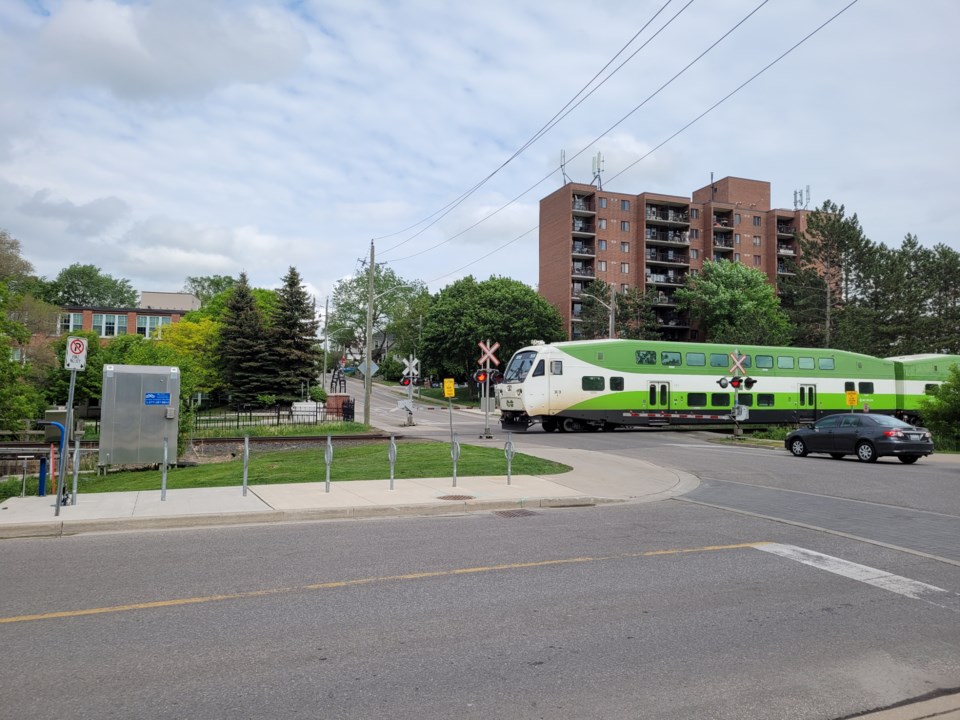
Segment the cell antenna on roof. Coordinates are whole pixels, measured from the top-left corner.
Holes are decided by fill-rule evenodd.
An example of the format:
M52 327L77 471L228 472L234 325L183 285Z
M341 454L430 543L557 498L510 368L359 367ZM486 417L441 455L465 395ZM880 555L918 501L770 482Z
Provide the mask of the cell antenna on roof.
M808 209L810 201L810 187L808 184L806 187L806 196L804 204L804 210Z
M592 183L600 190L602 190L602 180L601 176L603 171L603 159L602 155L599 151L596 156L592 159L593 175Z
M565 184L572 182L567 175L565 169L565 150L561 149L561 154L560 167L562 174L563 179Z

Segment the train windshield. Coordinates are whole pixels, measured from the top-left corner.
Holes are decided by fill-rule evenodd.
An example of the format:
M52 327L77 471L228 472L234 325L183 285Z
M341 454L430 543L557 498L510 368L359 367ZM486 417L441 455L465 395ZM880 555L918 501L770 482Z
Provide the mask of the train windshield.
M525 379L530 370L537 355L537 351L523 351L515 354L509 363L504 373L503 382L507 382L522 383Z

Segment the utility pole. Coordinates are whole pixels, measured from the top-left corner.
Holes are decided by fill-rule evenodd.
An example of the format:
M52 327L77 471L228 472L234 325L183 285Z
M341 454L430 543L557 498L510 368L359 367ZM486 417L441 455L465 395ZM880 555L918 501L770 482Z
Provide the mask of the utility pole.
M365 425L370 425L370 407L371 395L372 335L375 268L375 258L374 239L370 241L370 257L368 269L368 303L366 319L364 386L364 406L363 421Z

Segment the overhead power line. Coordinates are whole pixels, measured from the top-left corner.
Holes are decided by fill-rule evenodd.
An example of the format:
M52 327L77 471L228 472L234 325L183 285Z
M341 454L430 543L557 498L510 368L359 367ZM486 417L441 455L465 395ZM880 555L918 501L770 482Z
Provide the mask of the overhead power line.
M559 111L516 151L483 179L449 203L425 218L404 229L373 239L381 240L410 231L424 223L431 222L406 239L389 247L382 252L387 253L413 240L442 219L459 206L504 168L555 126L603 85L642 50L695 1L690 0L654 34L601 81L587 91L597 79L643 32L670 4L673 0L668 0L637 32Z
M749 78L682 127L611 178L609 180L616 178L648 157L674 139L746 87L829 25L859 1L853 0ZM493 212L454 236L428 249L393 262L411 258L433 249L462 235L493 216L531 192L555 173L557 169ZM538 228L538 225L517 237L497 247L471 262L457 269L431 280L433 282L455 274L471 266L509 246ZM634 112L630 112L610 129L612 129ZM591 146L588 145L576 154L581 154ZM591 145L604 136L600 135Z

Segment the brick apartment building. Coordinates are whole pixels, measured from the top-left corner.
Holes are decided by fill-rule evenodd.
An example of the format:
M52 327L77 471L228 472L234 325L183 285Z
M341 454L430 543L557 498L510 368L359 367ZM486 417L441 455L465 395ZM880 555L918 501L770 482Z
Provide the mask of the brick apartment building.
M701 341L698 329L691 326L688 318L678 312L672 295L688 275L696 275L706 259L736 261L763 271L774 286L781 277L791 274L798 249L797 234L805 229L806 211L770 209L770 182L726 177L693 192L691 198L646 192L638 195L608 192L589 184L568 183L540 201L539 268L539 293L560 311L571 340L580 338L581 293L592 280L599 279L621 292L634 287L657 290L659 302L654 308L664 339Z

